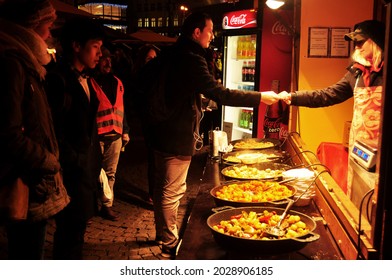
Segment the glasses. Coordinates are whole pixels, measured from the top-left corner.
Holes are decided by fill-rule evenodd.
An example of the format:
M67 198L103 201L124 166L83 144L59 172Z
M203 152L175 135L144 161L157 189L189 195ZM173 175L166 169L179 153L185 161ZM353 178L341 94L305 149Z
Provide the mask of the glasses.
M354 41L354 46L357 47L362 47L363 45L367 40L363 40L361 41Z

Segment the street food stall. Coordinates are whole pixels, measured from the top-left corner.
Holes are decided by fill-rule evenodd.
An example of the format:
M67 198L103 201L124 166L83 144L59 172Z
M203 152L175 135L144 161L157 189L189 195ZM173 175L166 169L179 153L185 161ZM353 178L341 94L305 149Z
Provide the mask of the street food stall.
M266 210L275 213L280 217L288 202L280 197L275 201L271 201L264 203L241 203L237 202L225 203L223 199L219 200L216 196L216 189L230 184L235 177L226 176L224 171L234 167L223 160L208 159L200 186L199 192L195 200L178 252L177 259L307 259L321 259L325 260L342 259L373 259L378 258L378 253L372 242L372 225L365 213L361 213L332 177L328 168L320 162L315 154L309 151L298 133L291 133L286 140L280 146L274 147L276 154L285 154L284 163L269 163L269 167L284 165L291 166L283 173L306 168L316 174L311 182L313 194L306 200L297 201L288 212L291 216L297 215L305 224L310 226L309 234L297 238L293 237L279 239L254 237L250 239L226 234L213 229L223 220L229 220L245 211L249 215L253 210L261 221L261 213ZM299 189L297 184L297 193L287 197L295 201L303 191ZM285 178L278 176L274 178L278 181ZM245 177L242 182L249 182L249 178ZM295 181L287 183L288 187L291 183L296 185ZM255 178L261 180L270 178ZM225 209L225 204L231 207Z

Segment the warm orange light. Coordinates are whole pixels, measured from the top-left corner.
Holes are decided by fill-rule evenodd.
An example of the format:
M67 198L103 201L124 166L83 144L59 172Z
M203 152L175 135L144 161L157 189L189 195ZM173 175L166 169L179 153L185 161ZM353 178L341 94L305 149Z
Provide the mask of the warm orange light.
M188 7L181 5L180 8L180 10L185 12L188 11Z

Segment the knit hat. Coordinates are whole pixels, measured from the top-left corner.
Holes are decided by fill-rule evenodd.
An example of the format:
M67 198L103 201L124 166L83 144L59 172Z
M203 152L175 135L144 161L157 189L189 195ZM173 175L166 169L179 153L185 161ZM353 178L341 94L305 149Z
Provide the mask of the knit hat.
M23 26L27 28L35 28L41 23L53 21L56 19L56 12L50 1L51 0L4 0L0 7L0 17Z
M344 37L346 41L353 41L358 42L366 40L369 38L373 40L383 51L384 49L385 33L385 27L384 23L381 22L376 20L367 20L362 22L358 23L354 26L354 31L345 35Z

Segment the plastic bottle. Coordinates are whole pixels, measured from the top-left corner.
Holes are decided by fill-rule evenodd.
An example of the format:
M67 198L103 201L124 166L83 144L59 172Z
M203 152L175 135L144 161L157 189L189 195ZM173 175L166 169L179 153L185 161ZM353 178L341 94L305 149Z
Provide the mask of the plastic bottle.
M281 108L279 104L279 102L267 106L265 115L264 120L263 128L264 132L264 137L266 138L270 138L279 139L280 137L281 112ZM279 92L279 80L272 80L271 90L277 93Z
M253 111L250 111L249 124L248 128L251 130L253 129Z
M243 109L241 109L239 115L239 127L241 127L241 129L244 125L244 114Z
M263 124L264 132L264 137L266 138L270 138L279 139L280 137L280 132L281 116L279 110L279 102L276 103L271 105L268 105L266 111L264 119L264 126Z
M247 81L248 68L247 61L245 61L243 62L242 71L242 80L243 82Z
M248 76L249 77L248 81L253 82L255 81L255 62L253 61L249 61L249 65Z
M244 119L243 126L244 128L248 128L249 126L249 112L248 110L244 110Z
M242 54L243 56L243 46L244 48L243 40L243 36L239 36L237 40L237 59L241 59L243 58Z

